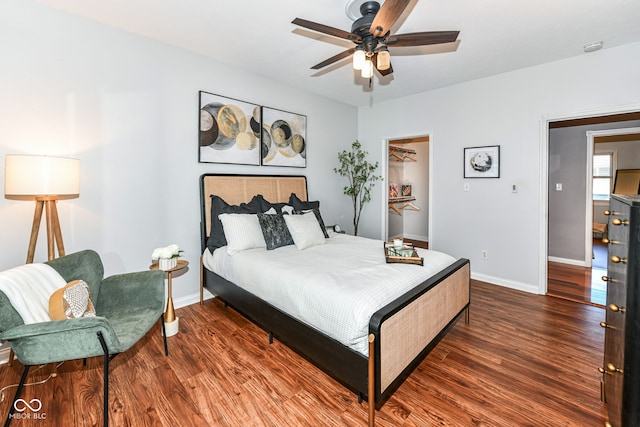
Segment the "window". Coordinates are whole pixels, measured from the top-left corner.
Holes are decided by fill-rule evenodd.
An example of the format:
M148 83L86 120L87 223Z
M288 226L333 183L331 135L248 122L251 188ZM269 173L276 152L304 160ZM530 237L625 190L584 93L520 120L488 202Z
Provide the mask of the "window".
M608 201L610 198L613 181L613 173L614 153L609 152L607 153L598 153L593 155L593 185L592 189L593 195L593 200L601 200Z

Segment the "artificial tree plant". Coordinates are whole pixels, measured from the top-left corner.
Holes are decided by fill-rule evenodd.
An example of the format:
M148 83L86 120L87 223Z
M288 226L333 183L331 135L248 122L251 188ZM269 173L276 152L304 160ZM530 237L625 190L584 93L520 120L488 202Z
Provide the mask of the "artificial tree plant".
M337 173L348 178L349 185L344 187L343 191L345 195L351 196L354 211L353 215L354 235L358 236L358 227L362 210L365 204L371 200L371 190L377 181L382 179L382 177L374 174L379 165L378 161L373 164L368 162L365 157L368 153L362 149L360 142L356 140L352 143L351 150L344 150L338 153L339 167L333 169Z

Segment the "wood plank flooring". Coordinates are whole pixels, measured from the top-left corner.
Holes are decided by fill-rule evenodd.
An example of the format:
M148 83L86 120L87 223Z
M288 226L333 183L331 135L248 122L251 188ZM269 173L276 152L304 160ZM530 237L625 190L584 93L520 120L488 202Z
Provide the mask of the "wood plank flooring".
M603 332L598 323L604 319L604 310L595 307L472 281L471 324L459 321L377 414L377 426L602 426L606 419L606 406L599 401L599 374L596 368L602 364ZM111 364L109 409L113 426L366 426L367 404L358 404L357 397L279 342L269 345L267 334L215 299L177 310L180 321L180 334L169 338L170 356L164 357L159 326L128 352L115 358ZM60 367L58 376L41 385L26 387L22 397L26 400L41 399L45 420L14 420L12 426L94 426L102 424L102 358L93 358L84 368L81 361L68 362ZM18 382L22 366L16 361L12 367L0 366L0 387ZM5 401L0 404L0 417L6 417L15 389L8 389ZM42 379L42 375L29 376L31 381Z
M606 303L606 295L607 283L600 278L607 275L607 245L603 244L601 239L593 239L593 245L594 251L593 268L588 268L553 262L548 262L548 285L547 294L551 296L562 298L578 302L604 307Z

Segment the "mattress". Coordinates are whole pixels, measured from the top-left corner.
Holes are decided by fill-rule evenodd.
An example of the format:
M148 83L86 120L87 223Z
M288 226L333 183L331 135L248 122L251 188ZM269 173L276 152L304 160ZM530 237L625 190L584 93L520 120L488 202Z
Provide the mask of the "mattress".
M456 261L452 256L432 250L417 249L418 255L424 258L424 266L409 264L385 263L383 241L342 234L332 233L326 243L301 250L292 245L270 250L259 248L243 251L230 256L224 247L216 249L213 254L207 249L203 255L203 263L206 268L233 283L241 287L300 321L320 331L361 354L368 356L368 345L367 338L370 317L378 310Z

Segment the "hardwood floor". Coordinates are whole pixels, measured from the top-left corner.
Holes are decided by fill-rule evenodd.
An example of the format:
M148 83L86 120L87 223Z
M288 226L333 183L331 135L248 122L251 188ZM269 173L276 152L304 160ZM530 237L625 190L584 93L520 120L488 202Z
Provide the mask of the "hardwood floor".
M603 329L597 324L604 319L604 309L559 299L525 293L473 280L470 325L460 320L380 410L376 419L379 426L589 426L602 426L606 418L606 407L600 403L598 366L602 365ZM111 364L109 408L112 426L360 426L366 424L367 404L358 404L356 396L277 341L269 346L267 334L215 299L177 310L180 321L180 334L169 338L170 356L164 357L159 327L129 351L115 358ZM22 396L25 400L40 399L45 420L14 420L12 426L93 426L102 424L102 359L94 357L84 368L81 361L67 362L59 370L58 376L41 385L26 387ZM22 366L16 361L12 367L0 366L0 387L18 382ZM15 389L9 389L0 407L2 418L7 414ZM31 381L42 379L42 375L33 375Z
M594 239L593 243L594 253L593 265L592 268L588 268L553 262L548 262L548 285L547 294L551 296L603 307L606 305L606 290L607 284L601 278L607 274L607 246L599 239Z

